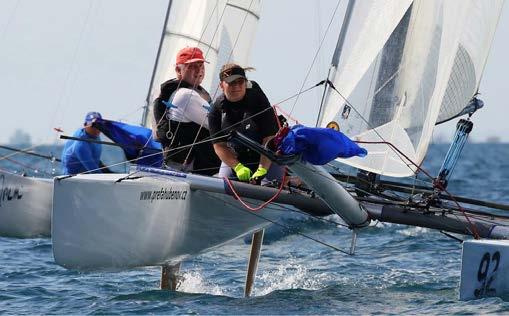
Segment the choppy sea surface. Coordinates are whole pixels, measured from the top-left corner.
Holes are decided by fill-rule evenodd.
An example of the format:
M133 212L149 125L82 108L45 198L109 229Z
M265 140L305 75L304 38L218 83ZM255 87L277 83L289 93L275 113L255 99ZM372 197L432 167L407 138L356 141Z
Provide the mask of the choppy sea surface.
M438 232L428 229L378 223L359 233L355 256L349 256L318 244L293 232L297 231L343 249L349 248L351 233L345 228L315 219L303 217L285 221L291 232L267 231L252 298L242 298L249 245L241 239L184 263L182 267L183 280L176 293L158 289L160 273L159 268L143 268L122 272L91 272L83 273L67 270L54 263L50 239L26 239L0 238L0 314L299 314L470 314L509 314L509 301L499 298L488 298L471 301L458 301L458 295L461 261L461 243ZM459 195L509 204L509 144L467 144L449 185L450 191ZM432 145L424 167L436 174L449 145ZM18 155L11 157L17 164L0 159L0 168L23 170L19 163L34 165L34 159ZM43 161L39 168L50 168Z

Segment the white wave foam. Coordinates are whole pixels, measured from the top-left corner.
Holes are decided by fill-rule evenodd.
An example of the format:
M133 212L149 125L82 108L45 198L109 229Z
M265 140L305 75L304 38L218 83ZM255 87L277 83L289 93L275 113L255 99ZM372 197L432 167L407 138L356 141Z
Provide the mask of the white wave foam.
M300 289L316 290L325 287L327 282L331 280L331 276L325 273L309 271L308 267L306 265L299 263L294 259L291 259L278 266L276 270L259 272L255 284L255 288L253 292L255 296L265 295L276 290L293 289L299 288Z
M414 237L419 236L430 233L430 229L422 227L409 227L405 229L399 231L399 233L405 236Z
M217 285L207 282L204 278L200 271L190 271L184 272L181 276L181 280L176 290L189 293L205 293L215 295L225 295L226 291Z

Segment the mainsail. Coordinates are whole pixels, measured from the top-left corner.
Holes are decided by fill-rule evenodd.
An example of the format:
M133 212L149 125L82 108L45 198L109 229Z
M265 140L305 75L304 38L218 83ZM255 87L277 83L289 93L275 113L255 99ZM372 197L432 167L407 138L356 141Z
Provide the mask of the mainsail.
M160 94L160 84L169 79L175 77L174 66L177 52L182 48L188 46L197 46L203 51L208 62L205 66L207 73L201 85L214 97L218 86L217 78L220 66L228 61L232 61L243 64L247 63L251 44L255 30L261 6L261 0L217 0L213 1L191 0L170 0L164 30L146 102L146 110L142 119L142 125L150 127L152 119L152 102Z
M399 177L410 176L416 171L414 164L419 165L425 157L435 123L453 117L462 111L477 91L503 3L502 0L487 1L477 0L440 0L428 1L424 0L378 1L351 1L350 22L344 32L339 63L333 69L331 80L337 90L328 89L327 97L319 118L319 125L324 127L333 122L340 126L341 131L356 140L367 142L386 142L381 144L362 144L369 152L368 157L339 160L346 164L375 173ZM398 148L406 158L391 147L388 142Z

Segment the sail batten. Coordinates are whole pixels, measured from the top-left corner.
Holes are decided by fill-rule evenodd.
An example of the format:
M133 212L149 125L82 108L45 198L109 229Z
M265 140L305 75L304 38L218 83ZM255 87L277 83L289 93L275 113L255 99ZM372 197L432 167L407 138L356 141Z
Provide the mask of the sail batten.
M372 142L364 145L370 154L364 159L352 159L341 162L375 173L398 177L411 176L425 157L436 121L447 120L461 113L477 91L502 6L503 0L486 1L478 0L447 0L381 1L357 2L353 12L342 50L342 56L332 81L345 100L329 88L319 125L324 127L331 122L335 122L345 134L357 140ZM401 156L391 145L401 150L408 159Z
M206 43L203 43L200 38L194 36L189 34L170 32L169 32L168 31L164 33L170 36L180 37L191 41L198 45L198 44L204 47L206 47L207 50L211 50L217 54L219 52L218 48L213 46Z

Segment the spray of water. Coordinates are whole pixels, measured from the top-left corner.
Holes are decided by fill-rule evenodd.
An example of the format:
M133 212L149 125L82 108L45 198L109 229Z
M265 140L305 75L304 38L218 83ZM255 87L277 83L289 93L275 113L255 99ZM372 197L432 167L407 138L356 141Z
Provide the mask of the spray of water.
M299 262L296 258L292 258L275 267L275 269L264 271L259 271L256 282L255 288L253 292L255 296L265 295L276 290L295 289L317 290L325 287L332 279L331 275L323 272L310 270L306 264Z
M205 293L215 295L225 295L227 291L216 284L211 283L206 281L201 271L196 270L194 271L188 271L183 273L182 276L181 281L178 287L178 291L189 293Z

